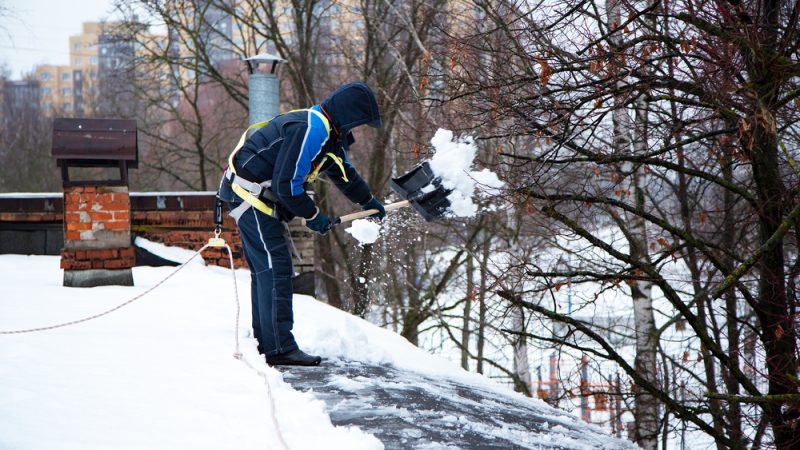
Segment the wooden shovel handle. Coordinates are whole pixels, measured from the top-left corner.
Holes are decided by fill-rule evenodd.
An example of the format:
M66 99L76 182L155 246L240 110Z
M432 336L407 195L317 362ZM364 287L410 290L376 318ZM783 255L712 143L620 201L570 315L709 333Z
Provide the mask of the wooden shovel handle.
M339 217L339 222L342 223L348 222L359 219L368 217L374 214L380 212L376 209L370 209L345 215ZM385 205L385 211L390 211L404 207L409 206L410 202L406 200L401 201Z
M351 221L367 217L379 212L376 208L368 210L352 213L336 218L331 218L335 221L334 225ZM384 206L385 211L390 211L411 205L409 200L405 200L397 202L393 203ZM306 225L306 219L301 218L301 224Z

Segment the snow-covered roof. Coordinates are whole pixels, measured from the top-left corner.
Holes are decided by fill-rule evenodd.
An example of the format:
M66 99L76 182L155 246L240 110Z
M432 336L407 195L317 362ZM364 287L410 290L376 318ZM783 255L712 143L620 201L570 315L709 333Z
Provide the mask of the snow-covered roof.
M632 448L629 443L607 437L600 429L580 422L538 401L521 396L492 381L425 352L391 332L305 296L295 296L295 335L303 349L329 358L320 368L279 370L268 367L258 355L249 328L248 272L239 269L236 276L242 296L238 330L231 272L219 267L190 264L149 294L108 315L75 325L41 332L0 335L0 417L0 448L77 449L133 448L162 449L277 448L305 449L328 448L370 449L402 447L396 442L381 442L374 430L365 430L340 421L319 393L285 382L300 370L330 371L350 361L366 367L385 367L393 373L393 380L378 387L388 391L403 385L420 387L420 379L460 388L449 391L440 387L431 395L451 395L454 403L470 401L463 392L482 392L494 401L536 412L548 426L527 429L492 417L486 418L498 429L485 431L493 437L513 436L523 449L545 440L561 448ZM0 331L34 328L73 320L108 310L146 292L170 274L175 267L134 267L134 287L63 288L58 256L0 255ZM329 379L343 391L357 391L379 379L365 380L353 375ZM424 448L444 448L449 444L410 432L406 438ZM443 424L449 421L458 427L461 417L434 409L425 413ZM244 361L233 358L237 335ZM371 406L368 398L356 412L363 415ZM485 425L471 424L471 433Z

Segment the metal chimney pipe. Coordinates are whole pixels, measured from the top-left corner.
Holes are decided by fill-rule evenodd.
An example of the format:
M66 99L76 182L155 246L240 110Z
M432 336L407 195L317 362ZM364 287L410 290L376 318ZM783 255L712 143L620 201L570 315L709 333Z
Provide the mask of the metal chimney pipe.
M278 74L277 75L279 65L286 62L276 56L264 53L253 56L245 59L248 65L250 75L248 81L249 96L248 100L249 114L249 124L251 124L271 119L280 113L280 94ZM260 64L269 65L269 71L259 71L258 68Z
M249 124L271 119L279 113L280 98L278 77L274 74L259 73L255 72L250 75L248 84L249 90Z

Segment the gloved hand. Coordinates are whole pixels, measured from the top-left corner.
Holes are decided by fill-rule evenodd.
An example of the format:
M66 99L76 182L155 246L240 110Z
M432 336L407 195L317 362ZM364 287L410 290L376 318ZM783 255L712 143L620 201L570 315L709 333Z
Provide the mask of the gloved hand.
M310 218L311 219L306 219L305 225L310 229L324 236L332 227L331 220L330 222L329 218L320 212L319 208L317 208L315 215Z
M386 215L385 209L383 205L373 196L368 202L361 205L363 210L375 209L379 211L369 217L374 217L382 220Z

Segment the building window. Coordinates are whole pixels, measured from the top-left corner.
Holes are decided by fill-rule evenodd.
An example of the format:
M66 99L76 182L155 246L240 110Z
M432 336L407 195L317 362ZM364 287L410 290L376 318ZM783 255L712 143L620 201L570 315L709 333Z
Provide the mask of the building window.
M62 88L61 91L61 95L65 97L71 96L72 93L70 88Z
M43 105L42 105L45 110L48 110L52 108L52 102L46 101L48 102L43 102Z
M74 51L80 51L81 49L81 44L79 43L75 43L73 47Z
M74 79L78 81L82 80L81 79L81 73L80 71L76 71L74 75Z
M51 88L43 88L42 90L42 94L45 96L50 96L52 95L52 91Z
M43 72L42 74L41 72L40 79L43 81L47 81L51 79L51 74L47 72Z
M76 57L74 60L74 65L81 65L82 63L82 59L80 57Z
M63 81L67 81L71 79L71 74L69 73L62 73L61 76L61 80Z
M96 56L92 56L90 59L91 66L92 65L97 65L98 63L98 57Z
M62 109L66 111L67 111L71 110L72 106L72 104L67 102L63 102L65 103L62 103Z

